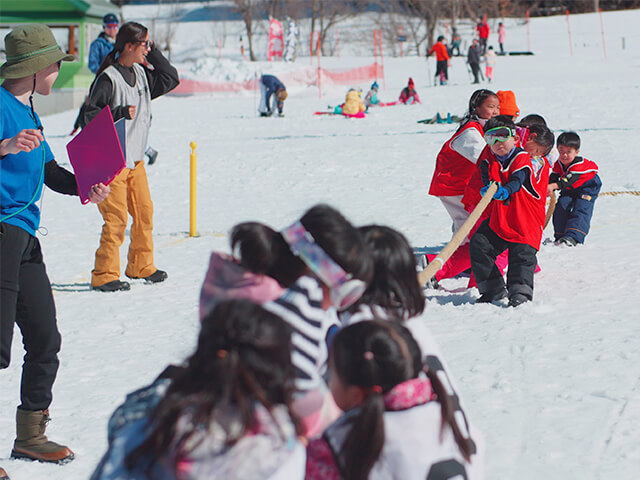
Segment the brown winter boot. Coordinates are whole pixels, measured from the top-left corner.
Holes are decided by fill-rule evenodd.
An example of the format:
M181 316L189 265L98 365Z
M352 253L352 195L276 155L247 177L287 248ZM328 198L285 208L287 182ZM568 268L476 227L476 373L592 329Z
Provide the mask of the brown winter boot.
M49 441L44 433L49 419L48 409L43 411L29 411L17 409L16 422L17 437L14 443L14 447L11 453L12 458L32 460L62 464L70 461L74 459L74 454L68 447Z
M0 467L0 480L10 480L9 476L8 475L4 469Z

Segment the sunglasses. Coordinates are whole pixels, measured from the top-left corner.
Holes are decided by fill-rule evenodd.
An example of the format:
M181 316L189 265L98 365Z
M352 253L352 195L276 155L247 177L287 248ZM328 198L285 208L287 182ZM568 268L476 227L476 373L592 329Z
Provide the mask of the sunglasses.
M145 40L147 41L141 41L135 42L146 47L147 48L151 48L152 42L149 40Z
M498 142L505 142L514 136L516 132L512 128L508 127L497 127L491 129L484 133L484 139L488 145L493 145Z

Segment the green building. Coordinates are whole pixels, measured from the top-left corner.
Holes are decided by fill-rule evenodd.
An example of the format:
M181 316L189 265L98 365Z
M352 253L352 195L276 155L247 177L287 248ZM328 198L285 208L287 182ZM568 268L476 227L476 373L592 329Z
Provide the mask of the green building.
M94 77L88 68L88 55L91 42L96 38L102 29L102 17L109 12L118 15L118 8L107 0L0 0L0 64L5 62L4 36L15 26L27 23L43 23L51 28L58 43L64 51L75 56L77 60L73 62L63 62L59 75L54 85L54 92L47 97L35 96L39 114L45 115L79 107L83 100Z

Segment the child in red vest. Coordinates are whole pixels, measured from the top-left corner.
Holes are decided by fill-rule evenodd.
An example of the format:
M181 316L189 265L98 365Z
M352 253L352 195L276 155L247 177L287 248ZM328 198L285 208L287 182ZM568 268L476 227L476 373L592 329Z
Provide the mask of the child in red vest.
M598 175L598 167L594 162L582 157L578 156L580 149L580 138L576 132L564 132L557 138L557 146L559 154L558 160L554 165L549 184L549 195L554 190L560 190L560 196L553 214L554 234L557 243L572 246L584 243L585 238L589 231L595 202L601 189L601 181Z
M489 119L498 115L499 111L499 103L496 94L490 90L482 89L474 91L469 101L468 112L461 121L457 131L442 147L437 157L435 169L428 193L439 198L453 222L452 228L453 232L458 231L469 215L462 202L465 189L475 169L478 159L486 144L483 137L483 124ZM465 241L435 276L436 281L451 277L469 268L468 240ZM427 261L431 261L437 255L427 255Z
M533 279L537 261L536 255L539 248L544 224L546 195L549 177L549 162L533 163L530 155L517 145L520 140L514 122L502 115L492 119L485 124L484 137L492 152L480 164L484 186L481 193L485 192L491 181L500 184L493 198L498 201L492 204L490 217L481 224L471 239L469 249L472 268L481 296L476 303L491 303L509 296L509 305L514 307L533 299ZM509 265L506 288L503 277L495 263L496 257L506 249L509 250Z

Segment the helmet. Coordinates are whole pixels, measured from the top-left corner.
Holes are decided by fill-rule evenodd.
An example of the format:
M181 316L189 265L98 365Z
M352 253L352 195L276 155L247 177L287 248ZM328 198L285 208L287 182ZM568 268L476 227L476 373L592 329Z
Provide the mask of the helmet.
M378 90L379 88L378 82L374 81L371 86L371 89Z

